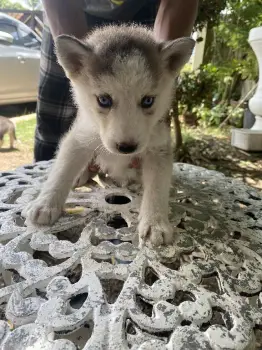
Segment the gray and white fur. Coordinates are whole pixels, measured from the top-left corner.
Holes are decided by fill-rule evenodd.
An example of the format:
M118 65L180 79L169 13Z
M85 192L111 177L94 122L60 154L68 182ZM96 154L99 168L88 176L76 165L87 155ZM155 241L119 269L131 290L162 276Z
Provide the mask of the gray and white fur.
M96 30L81 41L69 36L59 36L56 42L58 60L71 82L75 100L78 106L78 115L71 129L61 142L57 157L49 176L39 196L26 210L29 221L38 224L51 224L57 220L61 213L70 190L74 183L80 184L90 176L87 166L93 159L104 172L121 184L127 181L142 180L143 188L143 195L139 218L139 232L141 245L146 241L155 246L172 242L173 231L168 219L168 205L172 171L172 154L169 125L165 122L171 104L174 91L174 81L180 70L190 57L194 46L194 41L190 38L182 38L167 42L156 42L151 31L143 27L135 26L108 26ZM130 167L133 158L139 158L141 162L141 171Z
M9 135L10 146L10 150L14 148L14 142L16 139L15 126L13 122L6 117L2 116L0 116L0 148L2 147L4 140L4 135L7 134Z

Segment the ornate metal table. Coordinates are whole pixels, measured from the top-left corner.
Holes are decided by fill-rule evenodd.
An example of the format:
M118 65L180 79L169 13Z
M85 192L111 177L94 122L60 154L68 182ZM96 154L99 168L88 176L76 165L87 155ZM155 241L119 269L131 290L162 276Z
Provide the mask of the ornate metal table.
M132 189L120 189L102 182L98 185L94 183L71 192L67 204L68 209L60 220L52 227L26 227L20 211L38 192L51 163L43 162L35 165L20 167L17 171L0 174L0 223L1 277L0 300L1 304L0 341L2 350L16 350L137 349L143 350L160 349L190 350L201 349L225 349L229 350L262 349L261 337L262 331L262 196L257 191L219 173L184 164L174 165L174 185L171 192L170 216L176 232L175 245L152 250L146 247L139 251L136 229L140 195Z

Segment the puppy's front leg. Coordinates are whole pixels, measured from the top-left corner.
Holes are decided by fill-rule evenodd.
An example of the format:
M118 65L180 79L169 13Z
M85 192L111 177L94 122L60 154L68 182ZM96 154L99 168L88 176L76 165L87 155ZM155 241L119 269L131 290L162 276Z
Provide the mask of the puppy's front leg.
M144 190L139 218L140 220L138 229L140 238L140 246L147 240L150 241L152 245L158 246L162 244L167 244L172 242L173 235L173 231L168 219L168 215L169 193L171 184L172 172L172 152L170 147L166 149L148 153L143 160L143 184Z
M23 214L33 223L45 225L54 223L60 215L63 209L65 202L74 180L85 162L92 158L92 150L88 148L75 137L73 130L67 134L67 135L62 142L56 159L47 180L44 184L43 188L37 199L30 204L25 210Z

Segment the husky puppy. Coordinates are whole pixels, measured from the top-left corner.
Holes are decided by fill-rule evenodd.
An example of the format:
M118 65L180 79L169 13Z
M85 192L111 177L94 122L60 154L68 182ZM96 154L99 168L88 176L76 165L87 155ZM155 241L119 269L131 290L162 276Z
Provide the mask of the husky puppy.
M13 149L14 147L14 142L16 139L15 126L11 120L6 117L0 116L0 148L2 147L4 135L7 134L9 135L10 145L10 149Z
M141 178L143 186L143 196L140 211L138 229L141 243L147 241L155 246L171 243L174 231L168 221L168 205L172 171L172 154L169 125L166 120L174 92L174 81L183 65L190 59L195 42L190 38L182 38L167 42L157 42L149 29L137 26L108 26L96 30L82 41L70 36L60 36L56 41L57 57L71 82L75 100L78 106L78 115L71 129L62 141L55 162L39 196L26 210L27 219L33 223L50 225L56 221L60 215L71 187L79 176L86 179L90 176L86 165L95 164L112 178L121 184Z

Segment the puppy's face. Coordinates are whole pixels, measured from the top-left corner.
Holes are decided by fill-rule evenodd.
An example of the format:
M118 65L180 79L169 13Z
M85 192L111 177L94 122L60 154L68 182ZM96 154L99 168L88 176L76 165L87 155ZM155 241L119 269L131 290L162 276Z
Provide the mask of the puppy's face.
M72 84L76 100L81 110L91 110L92 117L99 130L100 137L104 145L110 152L120 154L136 154L142 152L147 146L153 128L159 121L165 117L170 105L173 93L174 80L179 71L189 58L194 46L194 41L188 37L165 43L159 43L155 42L150 31L140 27L124 27L106 27L95 31L83 42L71 37L65 36L58 37L56 44L58 58Z

